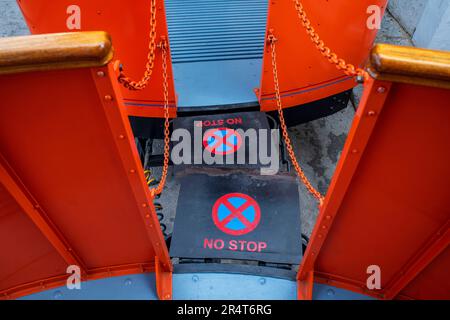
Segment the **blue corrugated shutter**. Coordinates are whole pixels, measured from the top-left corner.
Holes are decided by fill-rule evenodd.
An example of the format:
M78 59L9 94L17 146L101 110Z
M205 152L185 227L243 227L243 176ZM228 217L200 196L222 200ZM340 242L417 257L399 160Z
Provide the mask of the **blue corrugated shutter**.
M267 0L165 0L173 64L174 63L229 60L256 59L262 58L263 52L267 10Z

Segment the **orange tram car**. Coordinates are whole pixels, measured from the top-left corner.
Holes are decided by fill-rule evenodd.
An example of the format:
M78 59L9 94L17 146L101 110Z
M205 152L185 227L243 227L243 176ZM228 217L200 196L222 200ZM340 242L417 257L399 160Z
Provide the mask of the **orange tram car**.
M449 205L450 152L448 146L450 127L444 121L450 119L450 53L383 44L373 45L378 28L369 25L372 14L384 15L388 0L331 1L325 0L268 1L258 0L129 0L18 0L18 4L33 35L0 39L0 299L337 299L450 299ZM354 86L363 83L364 91L328 191L321 195L299 164L287 128L327 116L347 107ZM299 185L304 185L318 204L319 214L310 239L301 236ZM277 156L282 168L274 173L259 155L253 164L245 160L253 155L250 131L259 139L266 131L280 140L267 148ZM243 151L244 161L232 164L196 162L195 151L231 158ZM171 234L161 223L163 198L177 206L174 228ZM148 141L162 140L161 152L149 155L143 152ZM183 142L182 159L194 157L190 163L173 158ZM166 187L173 179L179 184L179 191ZM184 136L194 136L194 142L181 141ZM380 9L369 13L370 5Z

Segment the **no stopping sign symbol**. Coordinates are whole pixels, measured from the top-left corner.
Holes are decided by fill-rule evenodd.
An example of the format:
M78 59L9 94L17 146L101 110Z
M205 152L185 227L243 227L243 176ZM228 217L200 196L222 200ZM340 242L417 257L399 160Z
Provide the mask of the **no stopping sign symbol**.
M260 208L257 202L249 196L241 193L230 193L219 198L213 206L212 217L215 224L219 229L225 233L232 235L244 235L254 230L259 224L261 216Z
M203 144L205 148L209 151L214 154L223 155L233 153L238 150L242 143L242 139L239 133L232 129L226 128L218 128L209 130L205 134L203 140Z

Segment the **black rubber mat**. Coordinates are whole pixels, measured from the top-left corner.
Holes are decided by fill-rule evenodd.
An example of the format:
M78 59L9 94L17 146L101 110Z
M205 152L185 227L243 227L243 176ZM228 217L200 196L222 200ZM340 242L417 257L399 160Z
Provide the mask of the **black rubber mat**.
M259 112L242 112L242 113L211 115L191 117L183 117L175 119L173 123L174 133L172 137L177 140L173 142L172 161L179 165L177 169L188 167L202 167L206 166L213 167L236 168L262 168L274 167L274 163L279 161L279 141L270 139L274 133L270 129L266 114ZM178 154L180 159L185 156L188 151L191 155L181 162L176 160L173 156ZM214 158L214 162L205 158L205 151ZM190 141L186 142L184 137L187 133ZM187 143L191 146L187 149L183 148ZM177 131L181 129L186 132Z
M206 174L185 175L181 180L181 186L170 252L172 257L201 259L210 258L250 260L284 264L299 264L302 256L299 199L297 184L295 178L290 176L274 176L266 177L235 174L220 176L210 176Z

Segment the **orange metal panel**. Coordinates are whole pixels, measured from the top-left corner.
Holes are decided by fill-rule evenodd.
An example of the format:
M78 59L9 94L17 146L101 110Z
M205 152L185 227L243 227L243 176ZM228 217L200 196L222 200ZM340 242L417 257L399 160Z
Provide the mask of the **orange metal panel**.
M33 218L34 225L26 217L29 204L37 203L48 219L63 236L68 247L78 254L86 269L86 279L124 273L147 271L154 268L156 256L164 272L170 273L171 266L166 246L144 177L126 112L118 103L122 99L116 78L117 74L112 65L106 67L26 73L0 76L0 89L2 100L0 107L0 153L12 169L0 181L1 212L0 241L0 295L11 297L47 288L61 282L69 261L64 261L55 249L57 240L44 224ZM17 201L22 195L7 184L13 173L20 182L32 201Z
M41 275L36 276L30 266L27 276L29 277L30 281L18 286L11 287L7 290L2 292L0 290L0 300L15 299L41 291L59 287L65 285L67 281L67 274L64 274L66 269L62 267L61 268L57 276L46 277ZM155 273L155 266L154 261L150 263L140 264L123 265L100 268L90 269L88 274L87 274L82 277L82 281L90 281L109 277L122 276L131 274L146 273ZM43 266L47 275L48 272L48 261ZM27 250L31 252L29 245L27 243ZM36 281L31 281L34 279L41 279ZM23 277L23 274L19 274L20 277Z
M67 263L24 212L9 192L5 188L2 182L0 182L0 248L1 252L0 257L0 299L8 298L12 298L14 290L4 290L11 289L18 285L32 282L39 280L57 276L66 273ZM40 281L35 282L35 288L42 288Z
M24 213L28 216L66 262L69 265L77 265L82 269L84 274L86 273L84 264L70 246L67 241L50 220L39 204L32 197L6 162L0 153L0 181L3 186L14 199L18 205L20 205Z
M150 20L150 1L142 0L127 1L123 0L60 0L56 1L38 0L20 0L19 4L30 29L33 34L76 31L107 31L112 37L116 54L114 59L119 59L124 66L126 74L134 80L140 80L144 73L147 60L149 40ZM146 117L163 117L163 84L161 51L157 48L154 71L148 85L143 91L131 91L125 88L121 88L125 104L130 110L130 115ZM158 43L162 37L168 38L164 1L157 0L157 14L156 39ZM75 5L80 8L81 29L69 30L66 22L72 15L68 8ZM169 51L168 60L169 98L171 106L175 107L175 98L173 76ZM175 109L170 115L175 116Z
M299 280L305 279L313 269L316 279L381 298L407 297L414 298L450 298L450 278L448 274L449 258L448 254L450 211L448 204L450 193L448 186L450 155L448 144L450 128L443 120L450 118L450 90L412 85L371 80L367 83L361 104L358 110L340 161L320 214L299 273ZM368 276L367 269L371 264L381 267L381 290L367 290L366 283Z
M277 55L280 86L284 107L291 107L318 100L345 91L355 86L355 81L349 77L345 75L321 55L306 33L297 15L293 1L277 0L269 2L269 9L267 27L267 35L271 30L277 39ZM383 15L388 0L329 1L325 0L301 0L304 6L313 26L327 45L342 58L357 66L364 66L376 35L377 29L372 30L367 27L367 22L371 15L368 11L369 6L376 5L380 6ZM270 46L267 42L265 46L261 87L258 93L262 110L268 111L276 109L270 50Z
M450 250L447 249L432 261L417 277L402 290L402 295L406 297L414 297L417 299L432 299L447 300L449 299L450 285L450 281L447 279L442 280L442 275L448 275L450 268Z

